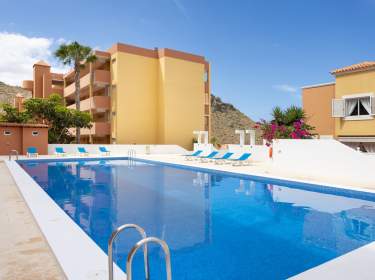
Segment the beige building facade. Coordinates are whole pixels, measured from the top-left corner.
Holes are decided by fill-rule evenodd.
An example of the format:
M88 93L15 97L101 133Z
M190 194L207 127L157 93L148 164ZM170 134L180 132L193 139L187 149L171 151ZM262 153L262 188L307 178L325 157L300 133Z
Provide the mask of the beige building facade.
M210 69L208 61L202 56L169 49L148 49L120 43L116 43L108 51L95 51L97 61L87 64L81 72L80 87L80 110L89 112L93 119L93 125L91 129L81 129L83 142L92 143L144 144L177 144L188 149L192 149L193 137L193 131L198 130L210 131ZM75 108L75 96L74 71L61 75L62 85L62 91L56 90L60 84L59 74L50 72L50 66L44 62L38 62L34 67L34 81L23 81L24 88L32 91L34 97L46 98L52 93L57 93L63 96L68 108Z

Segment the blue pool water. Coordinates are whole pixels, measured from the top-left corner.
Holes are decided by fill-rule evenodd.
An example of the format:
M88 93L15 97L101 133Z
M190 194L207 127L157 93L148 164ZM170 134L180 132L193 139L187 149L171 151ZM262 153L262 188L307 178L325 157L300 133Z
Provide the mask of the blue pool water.
M241 177L226 173L218 173L142 161L130 162L125 159L108 160L20 161L20 165L73 220L106 252L109 236L116 227L125 223L136 223L143 227L149 235L165 239L171 250L173 279L284 279L309 269L375 240L375 196L370 194L340 191L319 187L246 176ZM132 232L121 236L115 246L116 262L125 270L126 254L139 237ZM150 246L151 278L164 280L163 252L155 246ZM135 279L143 279L143 262L141 250L137 253L134 263Z

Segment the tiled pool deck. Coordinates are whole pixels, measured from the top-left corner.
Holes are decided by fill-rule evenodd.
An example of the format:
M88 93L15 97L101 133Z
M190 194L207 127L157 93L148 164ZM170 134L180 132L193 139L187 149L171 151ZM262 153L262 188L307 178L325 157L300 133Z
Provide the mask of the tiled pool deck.
M0 160L0 187L2 194L0 198L0 279L66 279L38 226L19 192L15 183L5 164L1 162L4 157ZM138 155L137 157L144 159L174 164L181 164L193 167L200 167L243 174L271 177L290 180L342 187L355 190L365 190L371 192L375 192L374 186L347 186L337 178L333 178L328 182L323 182L316 178L309 178L284 174L274 169L271 162L265 163L254 163L250 166L216 165L212 163L201 163L197 161L185 161L184 157L179 155ZM372 279L375 274L375 267L373 270L371 263L375 262L375 245L372 243L337 259L295 277L297 279L321 279L322 273L330 279L328 275L334 276L338 279ZM56 158L54 157L39 157L41 158ZM364 273L358 275L359 271Z

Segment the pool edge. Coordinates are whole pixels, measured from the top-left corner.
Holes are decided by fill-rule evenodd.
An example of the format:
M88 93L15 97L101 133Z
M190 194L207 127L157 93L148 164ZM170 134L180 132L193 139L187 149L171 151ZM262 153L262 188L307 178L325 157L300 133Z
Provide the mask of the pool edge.
M100 280L108 279L108 257L92 239L74 222L22 168L17 162L4 160L4 162L17 186L19 191L30 210L37 224L48 243L67 279L81 279ZM115 263L114 270L116 276L126 280L126 275Z

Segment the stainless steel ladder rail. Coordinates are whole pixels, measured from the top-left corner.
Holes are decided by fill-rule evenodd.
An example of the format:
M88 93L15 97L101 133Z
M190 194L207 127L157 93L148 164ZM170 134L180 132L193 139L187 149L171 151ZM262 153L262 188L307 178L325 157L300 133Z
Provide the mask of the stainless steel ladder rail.
M19 154L17 150L11 150L9 154L9 162L11 159L13 154L14 155L16 156L16 160L18 160L19 156Z
M146 233L143 228L135 224L124 224L116 229L112 234L109 240L108 245L108 262L109 280L113 280L114 275L113 274L113 245L116 238L120 233L126 229L130 229L132 228L136 229L139 234L141 235L142 239L143 240L147 239L147 237ZM145 276L146 280L150 279L149 278L149 268L148 255L147 244L144 244L143 248L144 254Z
M128 156L129 158L133 158L136 157L136 150L134 149L129 149L128 152Z
M127 257L126 266L127 280L132 280L132 264L133 258L135 254L140 247L145 246L149 243L151 242L156 243L161 246L163 250L165 255L166 271L167 280L172 280L171 265L170 251L168 246L166 242L162 240L155 237L148 237L143 239L136 243L132 249L130 251Z
M128 164L131 168L134 164L134 159L136 156L136 150L134 149L129 149L128 152Z

